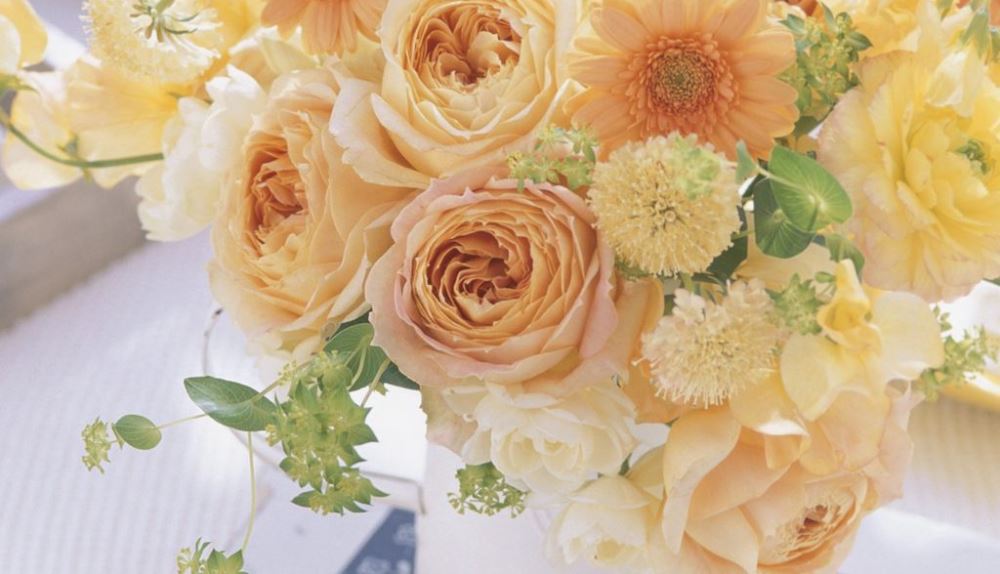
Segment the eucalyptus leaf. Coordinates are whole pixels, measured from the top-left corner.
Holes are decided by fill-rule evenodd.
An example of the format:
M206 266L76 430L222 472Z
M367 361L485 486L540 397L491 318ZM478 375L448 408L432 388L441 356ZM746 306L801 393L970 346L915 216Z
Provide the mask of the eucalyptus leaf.
M813 159L783 147L777 147L773 150L768 169L775 177L771 179L771 188L777 204L790 222L804 232L814 232L832 223L844 223L852 214L852 205L849 196L834 176Z
M790 222L787 216L779 206L772 190L770 180L763 180L755 184L754 197L754 215L756 243L765 254L781 258L790 258L804 251L812 240L814 234L800 229Z
M382 375L381 380L385 385L388 385L411 390L419 390L419 385L402 373L393 362Z
M361 360L361 355L359 355L358 363L354 370L356 374L355 381L350 390L352 391L367 387L374 381L379 370L388 359L382 348L370 346L363 353L363 360Z
M143 416L135 415L125 415L112 425L113 432L121 441L138 450L150 450L154 448L161 442L162 436L160 429L151 421Z
M370 345L374 335L374 329L370 323L365 322L351 325L341 329L329 340L325 346L325 351L329 352L335 351L341 354L345 357L350 357L355 355L364 347Z
M213 420L227 427L242 431L250 432L263 431L272 421L277 407L273 402L253 388L235 382L209 377L198 377L185 380L185 388L192 401Z

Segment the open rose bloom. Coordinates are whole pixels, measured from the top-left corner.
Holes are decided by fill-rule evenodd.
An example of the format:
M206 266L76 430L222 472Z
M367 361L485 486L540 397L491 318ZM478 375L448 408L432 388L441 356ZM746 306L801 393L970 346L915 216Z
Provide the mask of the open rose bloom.
M152 240L183 241L207 230L214 251L208 277L216 299L247 336L251 352L289 363L265 394L209 377L188 380L188 391L208 416L239 431L260 432L285 456L280 468L305 489L295 502L322 513L358 511L381 495L364 474L357 448L378 440L365 419L373 392L420 393L429 440L449 448L464 464L451 502L459 512L547 512L552 519L546 549L554 563L584 562L619 573L836 573L866 516L900 495L912 447L906 428L911 410L944 387L967 380L998 354L989 336L942 339L948 321L930 308L1000 274L1000 88L989 2L908 0L293 0L86 2L91 51L67 70L25 71L43 55L45 32L25 0L0 0L0 93L15 92L2 159L9 178L22 188L43 188L87 177L108 188L136 176L140 219ZM88 466L100 468L107 455L97 422L85 434Z

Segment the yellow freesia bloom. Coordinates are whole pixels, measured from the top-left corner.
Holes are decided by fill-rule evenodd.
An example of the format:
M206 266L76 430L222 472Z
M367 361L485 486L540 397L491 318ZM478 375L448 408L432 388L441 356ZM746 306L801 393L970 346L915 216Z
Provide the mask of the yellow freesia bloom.
M851 261L841 261L836 270L837 291L833 299L819 311L818 320L824 332L818 335L793 335L786 344L780 359L781 378L788 396L807 420L815 420L826 412L843 392L853 391L868 395L883 395L886 384L894 380L914 381L927 368L939 366L945 360L938 321L927 304L914 294L896 292L878 292L862 286Z
M13 75L20 67L40 61L44 55L47 43L47 34L44 26L31 6L24 0L0 0L0 75Z

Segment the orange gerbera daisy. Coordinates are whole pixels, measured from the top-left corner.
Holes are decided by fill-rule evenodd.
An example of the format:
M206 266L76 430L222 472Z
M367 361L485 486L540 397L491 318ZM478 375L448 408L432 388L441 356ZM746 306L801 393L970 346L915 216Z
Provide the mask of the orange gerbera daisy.
M375 40L375 33L379 25L387 0L268 0L261 17L263 24L269 26L277 26L282 34L287 36L294 32L301 24L303 44L309 53L338 54L356 49L358 34Z
M587 88L569 103L576 122L593 127L608 151L628 141L679 131L684 134L696 134L702 143L710 143L733 159L737 142L743 140L756 157L768 157L775 138L791 133L798 115L795 90L776 77L795 62L794 38L788 30L767 18L767 0L604 0L596 4L591 13L592 32L579 37L570 73Z

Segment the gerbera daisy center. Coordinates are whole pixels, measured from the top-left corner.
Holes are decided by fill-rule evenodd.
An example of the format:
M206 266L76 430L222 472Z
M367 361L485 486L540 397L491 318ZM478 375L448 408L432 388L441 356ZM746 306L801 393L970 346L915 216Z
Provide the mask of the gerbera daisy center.
M652 54L649 58L647 88L650 99L656 108L669 114L681 114L694 112L709 106L716 99L716 85L721 74L720 66L702 53L696 50L671 48L666 51Z

